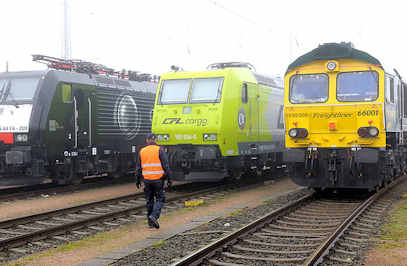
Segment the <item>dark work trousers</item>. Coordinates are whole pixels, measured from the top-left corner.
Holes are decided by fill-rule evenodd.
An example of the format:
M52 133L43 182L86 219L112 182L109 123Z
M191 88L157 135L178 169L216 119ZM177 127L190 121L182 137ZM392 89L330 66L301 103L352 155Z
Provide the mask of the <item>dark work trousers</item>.
M147 212L147 217L151 215L152 216L157 219L160 217L161 210L164 205L165 201L164 185L164 181L162 180L146 181L145 179L144 184L144 190L146 202Z

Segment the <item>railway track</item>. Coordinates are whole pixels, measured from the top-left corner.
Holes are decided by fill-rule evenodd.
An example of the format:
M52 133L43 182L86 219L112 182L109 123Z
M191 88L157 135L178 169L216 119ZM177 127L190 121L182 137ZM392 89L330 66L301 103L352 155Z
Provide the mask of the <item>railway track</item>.
M100 188L116 185L131 183L134 183L135 181L134 177L123 177L115 179L111 177L104 175L96 177L83 179L82 184L60 185L53 183L46 183L30 185L24 185L7 188L0 188L0 200L2 203L7 202L12 202L18 200L23 200L35 198L43 196L47 196L57 194L69 193L87 190L89 189ZM199 187L206 186L207 182L195 182L195 187ZM280 178L284 173L278 172L274 178ZM182 190L185 186L177 186L178 189ZM263 181L270 180L266 176ZM223 184L223 181L219 181L218 184ZM189 186L188 183L184 184Z
M146 219L144 193L135 194L96 202L89 203L67 208L50 211L33 215L0 221L0 262L5 262L31 253L31 250L39 250L58 245L92 235L99 232L109 230L123 224L136 222ZM191 192L175 192L167 194L166 205L163 211L167 212L174 209L184 207L184 201L193 199L218 197L227 193L231 190L250 188L258 184L241 184L237 186L231 183L222 185L216 184L211 184L212 187ZM196 182L187 190L187 184L179 185L181 191L198 189Z
M375 223L379 220L377 216L385 210L391 203L383 197L386 193L400 182L404 181L407 177L402 177L373 195L365 199L350 198L343 200L332 198L325 198L318 194L309 195L282 207L208 245L173 264L173 266L186 265L220 265L224 266L247 265L291 265L295 264L308 265L317 265L321 263L328 265L349 264L353 261L352 256L357 256L358 244L367 242L370 232L375 230Z
M113 179L109 177L97 177L99 178L85 179L82 184L72 185L58 185L54 183L48 183L14 187L0 189L0 202L9 202L19 200L23 200L48 195L67 193L71 193L75 191L81 191L89 189L98 188L109 186L134 182L134 178Z
M90 189L101 188L118 185L129 184L136 182L133 177L130 177L118 179L112 179L109 177L100 177L93 179L85 179L83 183L74 185L63 185L63 186L52 183L39 184L33 185L16 187L0 189L0 200L2 203L7 202L11 202L19 200L24 200L36 198L41 197L48 197L54 195L59 195L88 190ZM174 190L194 189L196 187L209 187L204 183L197 183L190 184L192 183L184 183L180 185L174 186ZM221 181L217 184L223 184Z

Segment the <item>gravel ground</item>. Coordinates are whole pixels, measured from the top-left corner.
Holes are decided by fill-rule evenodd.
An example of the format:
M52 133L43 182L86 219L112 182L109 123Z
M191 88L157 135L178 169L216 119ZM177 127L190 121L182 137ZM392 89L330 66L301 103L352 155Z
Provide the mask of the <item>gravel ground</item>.
M52 247L58 246L59 240L52 239L48 245L51 249L10 262L10 265L24 265L37 266L50 265L69 266L87 262L93 259L121 248L126 247L146 238L154 236L158 231L154 229L149 229L143 221L135 224L130 224L116 228L111 231L98 234L97 237L86 238L88 236L80 236L80 238L85 238L84 240L67 244L60 248L52 249ZM160 231L164 231L171 230L199 218L217 213L226 209L242 204L253 207L261 204L260 199L272 196L285 191L299 188L287 178L283 178L270 182L266 182L264 186L258 187L224 196L220 197L211 204L208 199L205 204L197 208L192 208L178 213L163 215L160 225ZM34 246L28 249L36 249ZM50 201L54 202L55 198Z
M369 235L369 240L365 242L359 242L355 241L343 240L343 236L338 243L343 243L360 246L357 248L352 248L344 247L343 245L339 246L340 249L345 250L357 253L354 255L344 255L343 253L335 254L332 250L327 256L333 255L340 258L349 260L349 263L342 262L329 260L324 260L321 265L337 266L342 265L351 265L355 266L368 265L384 265L374 263L366 264L366 259L367 251L376 246L376 239L380 236L381 232L381 228L387 223L388 219L388 215L391 210L396 203L401 199L401 195L407 192L407 181L404 181L385 195L375 203L372 205L378 204L382 206L387 205L381 201L391 204L386 204L388 205L383 212L375 214L370 214L370 216L373 216L379 220L375 220L367 222L368 219L366 218L363 223L367 224L375 227L369 232L361 232ZM350 236L357 239L361 239L364 237ZM358 226L363 228L363 224Z
M24 256L42 251L51 248L55 248L73 242L93 236L99 233L106 232L122 226L138 222L140 219L135 216L130 216L124 215L122 216L96 222L91 226L85 226L71 232L70 231L32 243L28 243L6 251L0 250L0 264L19 259ZM32 228L36 228L37 230L46 229L47 225L36 223L33 224L28 222L29 223L23 225L24 227L17 226L19 227L6 228L13 234L8 234L4 232L0 232L0 238L5 238L16 237L15 232L23 235L34 231ZM189 192L200 191L205 187L209 187L213 186L206 183L187 183L174 188L173 191L178 192ZM169 203L163 208L163 213L168 213L175 209L180 209L184 208L184 203L183 200ZM59 218L77 220L82 214L71 213L71 214L60 215ZM214 193L210 193L205 197L215 197L215 195L221 195L225 194L229 191L225 189L224 191ZM46 222L58 224L62 224L64 222L61 222L51 218ZM144 209L139 213L142 217L143 221L145 216ZM241 188L246 191L247 187L244 186ZM90 211L99 211L95 209L90 209ZM112 212L116 210L110 208ZM143 197L140 198L144 201ZM101 211L103 214L105 211Z
M135 253L121 260L113 265L166 265L170 264L217 239L232 231L237 229L263 216L273 210L289 202L300 198L312 192L304 189L298 192L292 193L281 197L265 204L252 209L245 209L231 213L229 216L216 219L208 223L186 232L171 238L163 242L158 242L151 247Z
M252 209L246 209L235 212L226 217L220 218L177 236L171 238L163 242L158 242L153 246L135 253L121 260L113 265L167 265L175 262L181 258L216 240L224 235L245 225L288 202L303 196L310 191L305 190L300 192L281 197L265 204ZM388 213L397 202L401 199L401 195L407 192L407 182L403 182L384 197L385 199L394 202L382 215L378 216L380 222L375 224L376 230L372 230L376 235L380 233L380 229L387 221L388 217ZM357 255L352 258L352 265L367 265L365 256L367 251L376 246L375 235L371 235L370 241L360 244L359 250L348 250L351 251L356 251ZM350 265L348 264L339 262L335 263L323 264L326 265ZM273 265L272 263L260 262L254 265ZM288 245L292 241L287 241Z
M392 203L386 210L382 215L378 216L379 222L375 224L376 230L374 231L376 235L371 235L369 241L362 245L357 251L357 257L353 258L352 265L358 266L361 265L368 265L365 263L368 250L375 248L377 244L376 240L380 237L382 227L388 222L389 217L389 213L393 208L402 198L402 194L407 193L407 181L405 181L400 184L390 192L385 195L382 199L385 200L391 201ZM328 264L331 265L348 265L346 264L337 263L335 264Z

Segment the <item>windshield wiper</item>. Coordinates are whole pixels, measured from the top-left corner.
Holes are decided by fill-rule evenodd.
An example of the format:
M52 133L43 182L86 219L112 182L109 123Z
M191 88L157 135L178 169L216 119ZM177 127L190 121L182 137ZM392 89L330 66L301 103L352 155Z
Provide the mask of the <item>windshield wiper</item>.
M7 97L16 108L19 108L19 105L14 97L11 92L9 92Z
M9 84L6 89L3 102L9 101L10 100L13 105L17 108L19 108L19 106L11 91L10 87L11 82L9 82Z
M5 93L7 81L5 81L2 85L0 89L0 101L1 103L4 99L3 100Z

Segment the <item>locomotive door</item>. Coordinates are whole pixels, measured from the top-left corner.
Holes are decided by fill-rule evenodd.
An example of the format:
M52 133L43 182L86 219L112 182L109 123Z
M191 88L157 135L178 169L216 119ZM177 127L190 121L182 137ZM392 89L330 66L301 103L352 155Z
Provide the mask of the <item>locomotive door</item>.
M260 116L259 111L259 93L257 84L247 83L248 91L249 104L248 109L249 130L250 138L251 142L258 142L260 121L259 120Z
M400 124L400 132L404 131L403 130L403 109L404 111L403 104L403 99L404 97L402 88L402 84L401 80L398 80L396 89L397 91L397 106L398 104L397 111L398 117ZM400 140L402 139L401 137Z
M89 115L90 113L91 101L87 92L82 86L78 85L72 85L73 97L73 111L74 125L73 129L74 143L74 147L78 149L85 149L91 145L91 135L89 123L91 122Z

